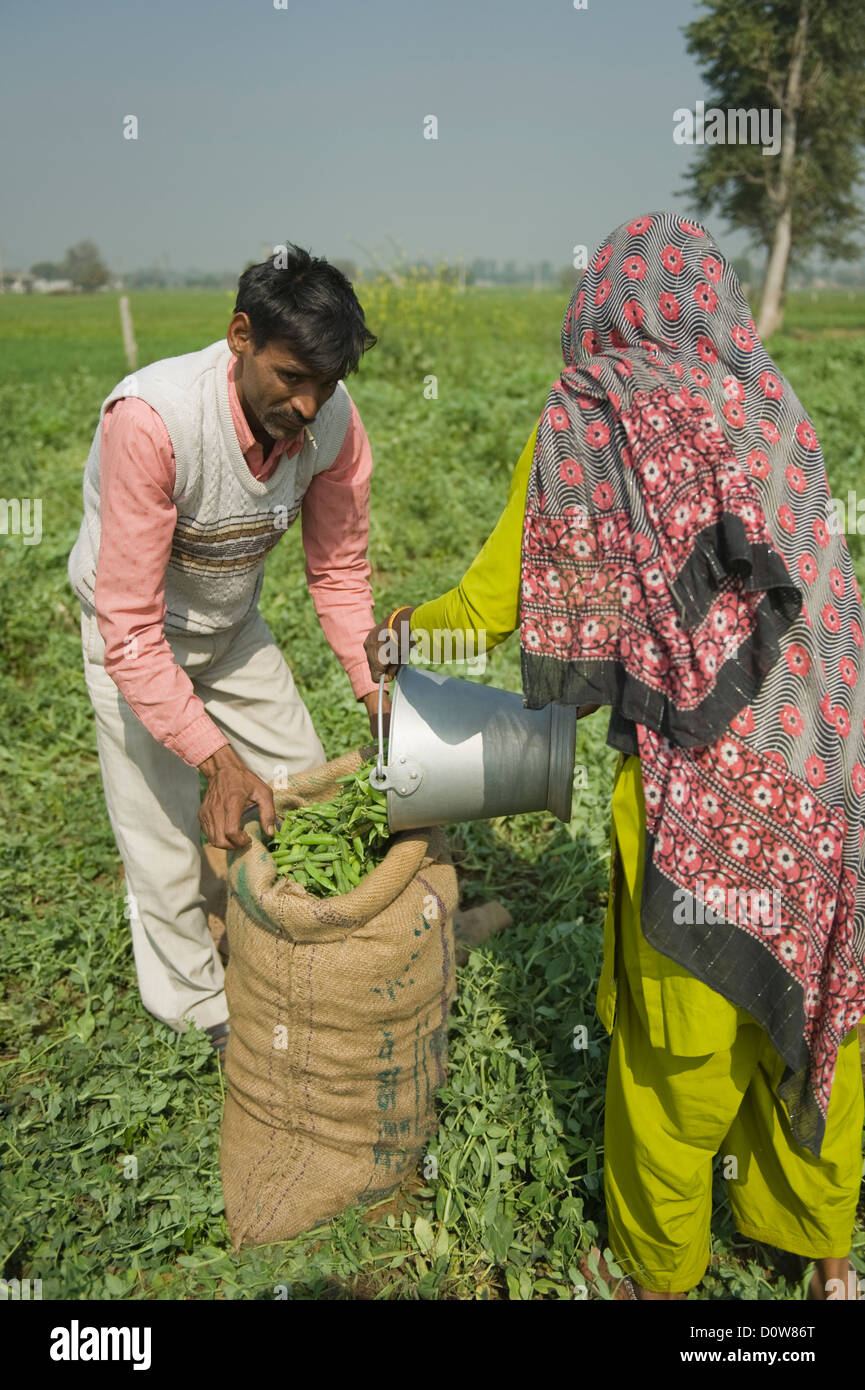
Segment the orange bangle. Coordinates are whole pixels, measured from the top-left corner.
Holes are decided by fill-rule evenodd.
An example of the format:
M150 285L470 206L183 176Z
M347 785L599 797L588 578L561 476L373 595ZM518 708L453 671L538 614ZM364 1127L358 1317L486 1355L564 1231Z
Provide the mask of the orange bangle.
M387 625L388 631L395 636L397 636L392 627L393 620L400 612L409 607L409 605L402 605L394 609L388 620Z

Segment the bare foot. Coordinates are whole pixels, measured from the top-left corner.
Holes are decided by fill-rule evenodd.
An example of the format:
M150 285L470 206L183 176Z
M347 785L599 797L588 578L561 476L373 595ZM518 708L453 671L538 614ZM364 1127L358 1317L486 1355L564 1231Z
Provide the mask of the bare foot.
M638 1301L667 1301L682 1300L686 1297L684 1292L663 1292L653 1291L645 1289L634 1280L632 1280Z

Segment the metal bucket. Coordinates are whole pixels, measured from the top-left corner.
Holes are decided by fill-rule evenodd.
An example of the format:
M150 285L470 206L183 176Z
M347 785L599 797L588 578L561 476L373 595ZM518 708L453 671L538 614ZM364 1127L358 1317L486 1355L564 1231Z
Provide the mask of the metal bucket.
M577 715L577 707L553 703L540 710L525 709L520 694L404 665L393 680L387 767L384 762L382 700L385 677L380 678L378 709L379 758L369 778L372 785L387 791L388 823L392 832L453 822L484 819L546 809L565 823L571 818Z

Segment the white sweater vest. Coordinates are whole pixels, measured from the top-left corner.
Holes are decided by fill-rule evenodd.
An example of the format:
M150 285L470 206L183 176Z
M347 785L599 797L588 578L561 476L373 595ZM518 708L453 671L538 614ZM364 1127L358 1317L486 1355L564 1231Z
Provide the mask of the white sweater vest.
M238 442L230 410L227 373L232 351L223 339L200 351L155 362L123 379L103 402L83 478L84 517L68 563L68 579L81 600L94 608L94 587L101 532L99 472L102 418L109 403L129 395L143 399L161 416L170 437L176 462L176 480L172 498L178 511L171 553L165 574L166 630L205 633L225 629L241 621L258 602L266 556L295 519L313 477L333 465L344 441L350 417L351 399L342 381L310 426L316 444L309 441L290 460L283 457L267 482L252 476ZM135 535L128 536L128 546L135 546Z

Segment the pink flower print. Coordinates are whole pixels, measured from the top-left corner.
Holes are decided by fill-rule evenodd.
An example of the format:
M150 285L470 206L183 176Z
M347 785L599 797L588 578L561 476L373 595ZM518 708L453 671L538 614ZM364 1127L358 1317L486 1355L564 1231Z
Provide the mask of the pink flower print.
M754 719L753 712L750 706L747 706L734 717L730 722L730 726L738 734L745 736L753 732L754 726Z
M839 660L838 666L839 672L843 681L850 686L855 685L857 680L857 670L854 662L848 657L844 657Z
M804 678L810 669L811 659L805 647L797 643L792 643L785 654L788 666L791 672Z
M765 397L772 399L777 399L781 398L783 391L782 385L778 377L773 373L769 371L763 371L759 377L759 383Z
M851 777L852 783L855 791L858 796L865 794L865 769L861 762L857 761L852 768Z
M775 424L770 421L760 419L759 424L760 429L767 441L772 444L777 444L780 440L780 432Z
M786 533L790 534L794 534L796 529L794 516L792 510L788 505L784 504L778 510L777 514L779 524Z
M735 325L731 331L731 336L737 347L744 351L749 352L753 351L754 346L754 342L747 330L740 325Z
M863 644L863 631L861 626L855 619L851 619L850 624L851 634L856 645L862 648Z
M599 251L595 259L593 267L595 271L599 272L603 270L609 261L613 253L613 249L611 245L607 245Z
M821 617L826 628L835 635L840 631L840 618L836 608L830 603L826 603L821 611Z
M710 336L704 334L699 336L696 343L696 353L704 362L713 363L717 362L718 358L717 348Z
M645 316L645 312L642 305L635 299L629 299L624 302L623 307L623 312L625 317L634 327L638 328L641 326Z
M809 552L805 552L798 560L798 568L801 578L807 583L812 583L817 579L818 569L815 558Z
M822 549L827 548L830 542L830 535L827 524L821 519L818 518L813 521L812 526L815 538Z
M642 280L645 276L647 271L647 265L644 259L640 256L636 254L632 254L625 258L622 267L623 273L630 279Z
M726 375L722 381L722 388L727 399L732 401L743 402L745 395L745 391L744 387L739 379L731 375Z
M795 465L790 464L786 470L786 475L788 482L793 490L800 494L806 490L807 486L807 481L802 469Z
M659 309L664 318L670 321L674 321L678 319L681 311L679 303L675 296L669 292L662 292L659 298Z
M579 635L582 643L587 646L599 646L608 639L608 633L607 628L596 619L590 618L579 624Z
M800 710L795 706L787 704L783 707L779 715L779 720L786 734L795 737L800 737L804 730L804 721Z
M726 401L723 407L724 416L731 425L736 428L743 428L746 422L745 413L741 405L733 401Z
M829 572L829 580L832 591L837 598L843 597L845 586L843 577L838 567L833 567Z
M635 235L640 234L648 230L652 225L652 218L648 216L643 216L636 219L628 225L627 230L630 235Z
M661 251L661 259L662 263L667 270L674 274L680 273L684 265L684 259L679 249L669 244Z
M597 422L589 425L586 429L585 434L586 443L592 448L595 449L605 446L609 441L610 435L608 427L603 422Z
M591 355L598 354L601 350L601 341L599 336L595 330L587 330L582 335L581 342L584 349Z
M547 417L552 429L556 431L561 431L569 428L570 422L569 417L565 409L560 406L553 406L548 409Z
M770 471L770 466L768 458L765 452L760 449L755 449L749 452L746 461L753 476L760 479L766 478Z
M559 466L559 479L569 485L574 486L580 484L583 479L583 472L580 464L575 460L571 458L567 458L562 460Z
M678 224L681 229L693 237L703 237L705 234L704 230L695 223L685 220L680 219Z
M744 762L739 749L735 742L727 740L722 742L718 748L718 758L722 768L735 777L740 776L744 769Z
M796 436L800 444L805 448L809 450L814 450L818 448L818 442L817 437L812 425L807 420L803 420L796 426Z
M600 282L596 291L594 301L596 306L603 304L609 294L612 287L611 279L605 278Z
M709 284L705 282L700 282L694 292L693 297L698 306L708 312L714 312L718 301L718 296Z
M610 483L602 480L595 488L592 494L592 498L595 503L600 509L604 510L612 506L614 498L613 488Z
M805 771L806 777L810 785L815 789L820 787L826 780L825 762L814 754L805 760Z

